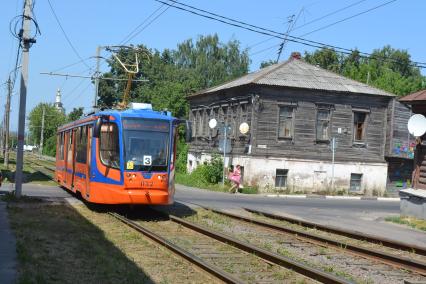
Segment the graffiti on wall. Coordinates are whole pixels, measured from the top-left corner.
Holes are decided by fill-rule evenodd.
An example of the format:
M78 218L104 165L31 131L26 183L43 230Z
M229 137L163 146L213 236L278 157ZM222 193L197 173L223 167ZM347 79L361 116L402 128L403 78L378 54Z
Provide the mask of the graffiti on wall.
M394 144L393 153L394 155L405 157L412 159L414 158L414 154L415 146L416 146L415 142L408 142L410 143L404 142L406 143L398 141Z

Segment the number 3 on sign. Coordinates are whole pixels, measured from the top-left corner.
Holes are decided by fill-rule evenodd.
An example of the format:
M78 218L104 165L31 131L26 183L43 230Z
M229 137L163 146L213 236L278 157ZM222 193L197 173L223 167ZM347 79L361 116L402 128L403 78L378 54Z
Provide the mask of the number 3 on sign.
M152 156L150 155L144 155L143 158L143 165L145 165L150 166L152 163Z

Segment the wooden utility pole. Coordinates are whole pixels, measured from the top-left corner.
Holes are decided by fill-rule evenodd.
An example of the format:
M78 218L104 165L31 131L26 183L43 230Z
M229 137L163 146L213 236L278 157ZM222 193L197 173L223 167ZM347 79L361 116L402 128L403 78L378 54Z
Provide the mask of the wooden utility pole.
M26 104L26 100L28 81L29 50L31 45L35 40L31 38L30 31L30 27L32 19L31 10L32 4L32 0L25 0L23 23L22 37L20 37L22 49L22 66L21 70L20 91L19 116L18 127L18 144L16 164L15 183L15 194L17 198L20 198L22 193L23 167L23 150L25 134L25 122Z
M12 85L11 80L9 75L9 78L7 82L8 86L8 92L5 110L5 122L4 126L5 130L5 140L3 144L5 149L4 156L4 166L5 166L7 170L9 166L9 139L10 109L10 103L12 91Z

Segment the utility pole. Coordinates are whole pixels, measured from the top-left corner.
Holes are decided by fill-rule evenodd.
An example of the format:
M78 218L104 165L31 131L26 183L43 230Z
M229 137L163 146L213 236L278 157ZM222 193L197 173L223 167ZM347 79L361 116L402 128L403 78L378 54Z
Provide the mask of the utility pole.
M100 46L98 46L96 52L96 66L95 83L95 87L94 102L93 106L95 113L97 110L97 102L99 85L100 65L100 52L102 47Z
M40 147L39 152L40 156L42 155L43 151L44 134L45 115L45 108L43 105L42 109L43 107L42 114L42 120L40 138Z
M9 166L9 130L10 118L9 120L10 114L10 102L12 90L12 85L11 80L9 75L9 78L7 82L8 86L8 92L6 104L5 115L5 126L4 124L5 132L5 140L3 144L5 149L4 156L4 165L7 170Z
M19 116L18 127L18 144L16 164L15 183L15 194L17 198L20 198L22 193L23 167L23 150L25 130L26 94L27 96L28 76L29 52L31 44L35 42L35 40L30 38L30 28L32 16L31 13L32 0L25 0L25 4L23 20L23 26L22 37L20 38L22 47L22 66L21 70L20 91Z

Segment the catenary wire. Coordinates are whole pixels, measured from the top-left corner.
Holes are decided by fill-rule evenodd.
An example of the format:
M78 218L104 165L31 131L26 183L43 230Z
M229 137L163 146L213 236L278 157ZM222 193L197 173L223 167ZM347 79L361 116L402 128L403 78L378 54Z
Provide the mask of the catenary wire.
M86 64L84 60L80 55L72 43L64 29L50 1L51 0L47 0L51 11L62 32L68 43L76 55L83 63L86 67L91 68L90 66Z
M386 2L379 5L366 10L361 12L345 18L340 20L324 26L302 35L299 37L303 37L311 34L316 32L330 27L348 20L358 16L362 15L379 8L383 7L396 1L398 0L392 0L387 2Z
M183 11L216 21L226 24L261 34L272 36L277 38L284 39L283 35L285 34L249 24L226 17L222 16L218 18L211 15L218 15L207 11L208 15L202 14L197 11L205 11L194 7L196 11L185 8L174 5L174 6L161 0L153 0ZM315 41L305 39L298 37L291 36L286 40L312 47L321 48L329 48L333 49L337 52L344 54L351 54L356 50L336 46ZM372 57L378 59L387 60L392 61L398 63L402 63L396 59L380 56L379 56L357 50L360 57ZM411 66L422 68L426 68L426 63L420 62L410 61L412 62ZM169 0L176 4L181 4L183 3L173 0ZM183 4L185 6L192 7L194 6ZM224 20L225 19L230 19L231 22Z

